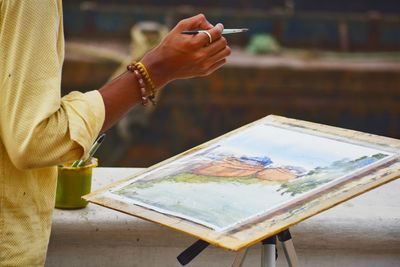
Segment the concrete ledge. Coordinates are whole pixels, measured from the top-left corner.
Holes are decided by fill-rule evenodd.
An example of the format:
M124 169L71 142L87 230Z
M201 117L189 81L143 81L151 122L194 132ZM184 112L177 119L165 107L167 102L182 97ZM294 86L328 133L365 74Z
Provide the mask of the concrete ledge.
M396 180L313 217L291 228L294 242L302 266L400 266L400 180ZM89 204L87 208L79 210L54 210L53 225L46 266L180 266L175 257L185 248L196 240L192 237L125 214L95 205ZM209 248L188 266L230 266L236 253L217 248ZM94 179L93 190L132 174L141 169L133 168L96 168L94 172ZM259 266L259 246L254 246L245 261L245 266ZM287 266L282 252L277 266Z

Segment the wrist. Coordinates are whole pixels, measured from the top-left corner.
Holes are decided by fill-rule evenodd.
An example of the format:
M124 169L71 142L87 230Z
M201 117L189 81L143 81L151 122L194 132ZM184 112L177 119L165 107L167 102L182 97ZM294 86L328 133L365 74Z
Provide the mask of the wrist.
M162 62L155 57L150 54L146 54L140 61L145 67L147 70L156 88L159 89L166 85L169 81L168 76L168 72L164 70L164 68Z

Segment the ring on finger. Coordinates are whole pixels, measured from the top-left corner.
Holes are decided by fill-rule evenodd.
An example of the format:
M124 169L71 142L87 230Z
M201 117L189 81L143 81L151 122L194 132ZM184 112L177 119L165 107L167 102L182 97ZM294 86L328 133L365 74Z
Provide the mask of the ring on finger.
M209 44L213 43L212 42L212 37L210 33L207 31L205 30L200 32L206 34L209 38Z

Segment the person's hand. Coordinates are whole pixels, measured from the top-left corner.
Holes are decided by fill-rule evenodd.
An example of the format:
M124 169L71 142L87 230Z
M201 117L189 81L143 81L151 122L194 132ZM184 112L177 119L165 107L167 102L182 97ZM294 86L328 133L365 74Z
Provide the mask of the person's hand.
M173 80L207 75L219 68L226 62L226 57L230 55L231 49L228 47L226 39L221 34L223 29L223 25L219 23L214 27L208 22L203 14L202 14L180 21L168 34L157 47L147 53L141 61L147 68L153 81L158 88L163 86ZM180 34L183 31L196 30L201 29L207 30L211 37L211 44L210 37L205 33L200 33L193 35Z

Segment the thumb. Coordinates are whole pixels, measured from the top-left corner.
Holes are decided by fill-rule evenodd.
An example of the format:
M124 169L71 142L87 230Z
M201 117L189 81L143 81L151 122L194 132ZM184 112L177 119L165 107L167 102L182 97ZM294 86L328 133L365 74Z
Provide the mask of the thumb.
M180 31L188 30L203 29L207 30L213 27L213 25L209 23L204 15L205 14L198 14L198 15L185 19L181 20L177 25L176 28Z

